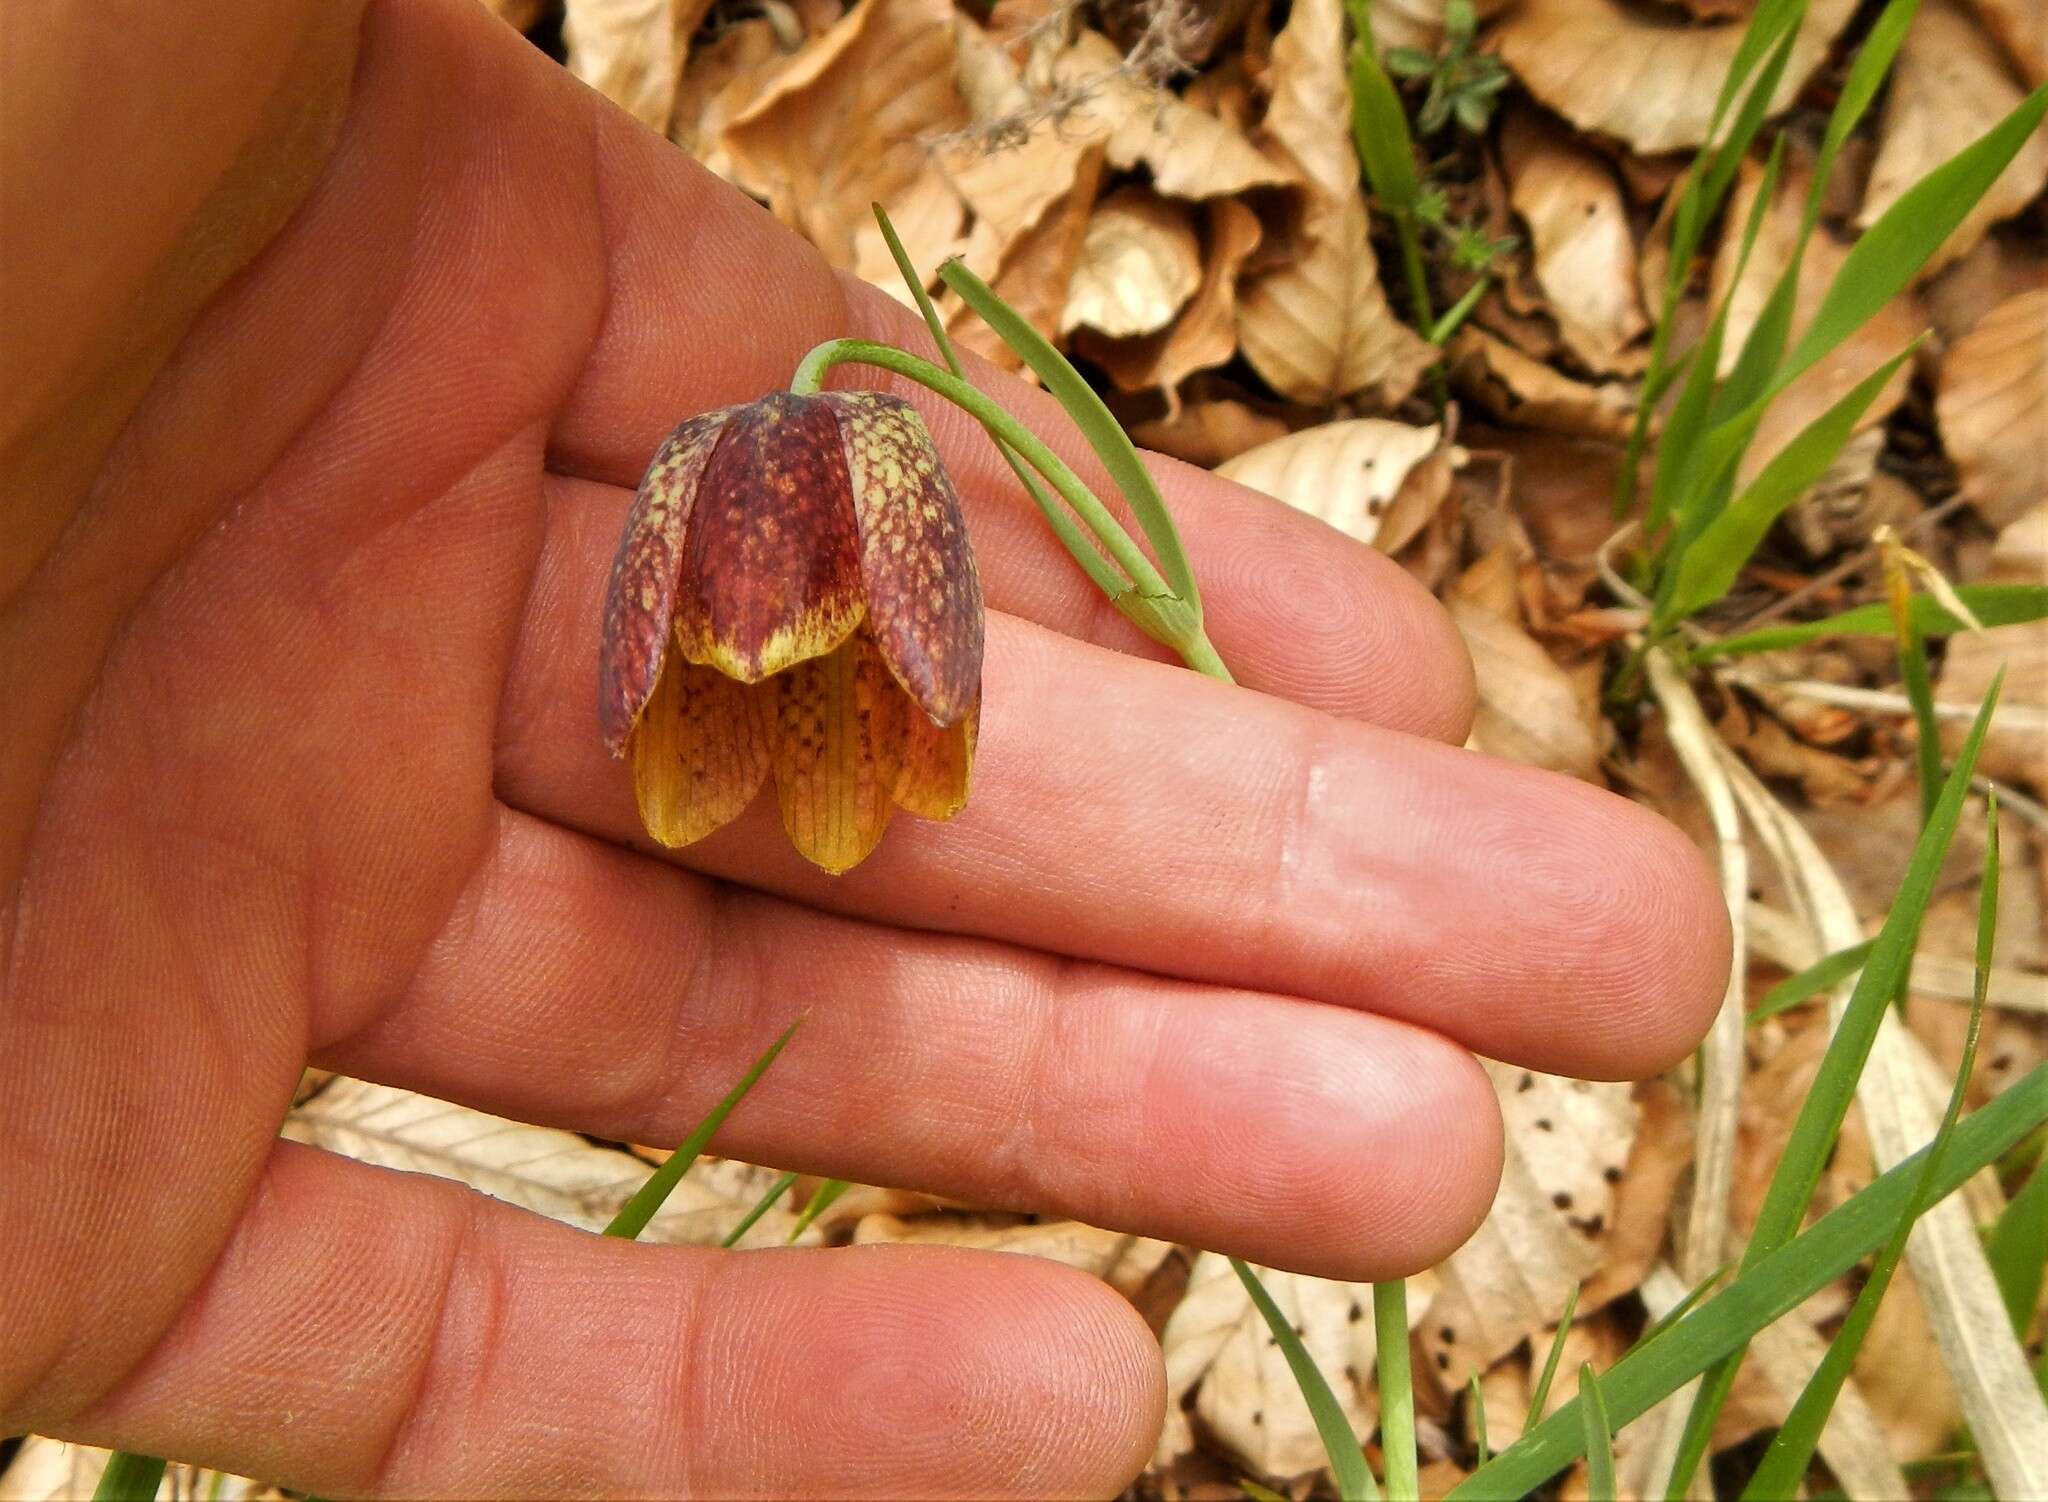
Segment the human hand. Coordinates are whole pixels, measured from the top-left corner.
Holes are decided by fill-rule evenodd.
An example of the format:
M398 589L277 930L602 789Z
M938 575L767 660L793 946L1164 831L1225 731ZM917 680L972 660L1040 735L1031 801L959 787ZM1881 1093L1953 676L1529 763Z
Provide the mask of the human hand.
M975 794L950 825L904 820L856 873L826 878L786 847L771 804L680 853L652 847L596 730L592 685L605 572L640 468L678 418L779 387L811 344L844 334L915 343L916 327L464 0L382 0L354 19L316 0L300 7L145 8L104 37L82 20L9 41L5 148L1 432L9 509L0 519L0 894L0 1433L24 1428L216 1464L332 1494L1114 1492L1144 1462L1161 1418L1157 1346L1113 1292L1053 1264L927 1247L743 1255L602 1241L437 1181L387 1173L276 1139L306 1062L613 1139L675 1141L800 1011L805 1028L720 1134L720 1150L767 1163L1057 1213L1347 1279L1400 1274L1444 1257L1485 1213L1502 1151L1494 1097L1467 1049L1555 1071L1626 1077L1664 1068L1702 1033L1726 974L1719 895L1690 845L1647 813L1579 783L1463 753L1472 681L1454 630L1398 567L1286 508L1160 462L1235 689L1162 663L1060 553L978 429L920 398L965 497L991 611ZM1060 427L1042 398L991 383L1040 432Z

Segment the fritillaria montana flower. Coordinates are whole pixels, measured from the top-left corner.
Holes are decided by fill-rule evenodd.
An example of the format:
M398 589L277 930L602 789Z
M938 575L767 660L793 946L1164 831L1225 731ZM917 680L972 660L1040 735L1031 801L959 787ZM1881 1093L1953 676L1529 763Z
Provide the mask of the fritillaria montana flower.
M650 835L668 847L693 843L738 816L772 773L784 828L802 855L830 872L846 871L875 848L894 808L945 820L965 804L978 717L984 627L981 595L957 495L918 413L903 400L874 392L782 393L686 420L659 449L637 494L613 566L603 621L599 718L613 756L630 755L639 810Z

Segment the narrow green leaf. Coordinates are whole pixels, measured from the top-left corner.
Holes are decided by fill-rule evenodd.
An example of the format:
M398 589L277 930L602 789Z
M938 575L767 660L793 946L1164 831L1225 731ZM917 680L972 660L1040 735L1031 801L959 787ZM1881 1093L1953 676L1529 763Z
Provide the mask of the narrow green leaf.
M1058 400L1104 464L1153 547L1160 569L1174 594L1193 608L1199 608L1199 591L1173 520L1155 483L1127 435L1086 380L1054 346L961 263L953 260L941 268L940 276L1037 374L1049 392Z
M787 1238L788 1243L793 1244L809 1226L851 1186L846 1181L832 1177L822 1182L817 1190L811 1197L798 1217Z
M785 1172L779 1176L721 1242L722 1247L728 1249L735 1247L745 1234L796 1182L798 1175L793 1172Z
M1922 921L1959 818L1980 749L2002 686L2002 670L1985 698L1931 818L1926 820L1901 884L1800 1109L1765 1194L1740 1265L1746 1270L1785 1244L1797 1230L1836 1140L1885 1012L1908 976ZM1696 1393L1666 1495L1683 1497L1702 1458L1715 1420L1730 1391L1743 1353L1739 1349L1717 1365Z
M1837 156L1882 87L1918 9L1919 0L1888 0L1856 52L1831 114L1814 167L1806 211L1809 224L1818 220Z
M1975 1061L1988 987L1996 922L1998 878L1998 826L1995 794L1991 800L1983 881L1980 893L1975 985L1965 1042L1946 1111L1930 1145L1914 1190L1839 1331L1773 1439L1743 1493L1743 1502L1766 1502L1795 1495L1816 1451L1822 1432L1873 1323L1904 1251L1912 1227L1929 1206L1932 1183L1959 1121Z
M1884 1243L1904 1205L1915 1195L1929 1153L1924 1149L1894 1167L1794 1239L1758 1258L1726 1287L1656 1338L1638 1344L1602 1376L1602 1395L1614 1425L1624 1427L1849 1270ZM2040 1065L1958 1126L1936 1174L1929 1203L1937 1202L2048 1120L2048 1064ZM1575 1398L1454 1488L1448 1498L1463 1502L1526 1496L1584 1453L1583 1425Z
M94 1502L152 1502L160 1486L166 1467L165 1460L124 1451L116 1451L111 1456L94 1493Z
M1579 1378L1579 1401L1588 1467L1588 1495L1591 1502L1615 1502L1616 1494L1612 1431L1598 1378L1590 1363L1582 1363Z
M1410 1358L1409 1326L1405 1282L1396 1280L1373 1284L1373 1297L1381 1421L1380 1434L1389 1502L1418 1502L1420 1491L1415 1422L1415 1403Z
M1100 589L1113 598L1130 586L1093 544L1070 512L1055 500L1015 448L994 434L989 435L1063 546ZM871 207L900 275L910 291L947 368L963 381L967 378L952 341L929 296L920 273L914 267L884 208L878 202Z
M1708 524L1676 560L1671 596L1660 613L1667 626L1723 596L1780 514L1810 488L1836 459L1865 411L1917 345L1917 341L1871 373L1812 422L1770 460L1742 494Z
M1375 197L1390 213L1412 213L1420 192L1407 118L1398 93L1382 67L1372 38L1369 0L1346 0L1356 37L1350 55L1350 81L1354 143Z
M1455 333L1493 284L1491 275L1482 275L1474 283L1428 330L1426 336L1429 343L1440 347Z
M2013 1327L2023 1340L2029 1333L2048 1266L2048 1159L2037 1165L1997 1220L1986 1251Z
M1331 1388L1293 1328L1249 1266L1234 1256L1228 1260L1276 1340L1311 1413L1343 1502L1378 1502L1380 1493L1364 1457L1363 1450Z
M1769 627L1693 648L1693 658L1700 659L1788 649L1823 637L1857 635L1872 636L1893 635L1894 627L1887 603L1875 602L1816 621ZM2048 617L2048 586L2027 584L1961 585L1956 592L1986 628L2023 624ZM1967 623L1956 618L1931 596L1915 595L1911 606L1916 627L1926 635L1945 635L1967 629Z
M1286 1496L1250 1478L1241 1477L1238 1483L1241 1489L1252 1502L1292 1502Z
M1469 1380L1468 1426L1476 1453L1475 1466L1484 1466L1490 1458L1483 1389L1479 1375L1475 1373Z
M1569 1293L1536 1385L1532 1392L1524 1423L1524 1436L1528 1434L1541 1418L1562 1357L1565 1342L1571 1327L1581 1289L1575 1285Z
M701 1154L725 1119L757 1082L782 1051L801 1024L801 1017L787 1028L751 1066L737 1085L715 1106L623 1206L605 1228L603 1235L625 1239L636 1239Z
M1748 1014L1747 1022L1752 1025L1792 1009L1834 987L1863 966L1876 941L1871 939L1829 955L1774 986Z

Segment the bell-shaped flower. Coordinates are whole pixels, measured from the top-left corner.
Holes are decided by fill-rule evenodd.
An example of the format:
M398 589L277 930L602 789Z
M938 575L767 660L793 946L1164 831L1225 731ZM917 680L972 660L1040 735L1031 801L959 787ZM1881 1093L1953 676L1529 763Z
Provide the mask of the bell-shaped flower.
M895 808L945 820L965 804L978 718L984 629L982 599L957 494L917 411L902 399L870 391L781 394L685 420L657 452L633 504L611 573L600 652L600 724L613 756L630 756L640 815L653 838L672 848L698 840L740 815L772 772L783 825L801 855L828 871L843 872L871 853Z

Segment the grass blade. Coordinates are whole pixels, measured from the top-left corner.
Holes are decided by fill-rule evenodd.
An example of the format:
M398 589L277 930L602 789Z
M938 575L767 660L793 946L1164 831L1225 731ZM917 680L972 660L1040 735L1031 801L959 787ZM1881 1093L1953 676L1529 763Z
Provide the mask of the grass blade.
M2024 1340L2030 1328L2048 1266L2048 1159L2041 1161L2013 1197L1995 1225L1987 1251L2015 1332Z
M1722 598L1778 516L1811 487L1834 461L1853 432L1857 422L1917 346L1918 341L1876 369L1807 426L1774 457L1735 501L1709 522L1673 562L1669 598L1660 605L1661 624L1666 626Z
M1934 885L1956 827L1981 746L2002 686L2002 672L1987 694L1931 818L1926 821L1900 887L1800 1110L1767 1190L1741 1263L1745 1271L1793 1238L1834 1144L1890 1001L1905 982ZM1683 1496L1704 1455L1715 1420L1730 1391L1743 1352L1738 1347L1709 1374L1696 1395L1667 1495Z
M1355 146L1375 198L1390 212L1409 215L1416 206L1420 191L1408 121L1400 97L1381 65L1371 32L1369 0L1346 0L1356 39L1349 63Z
M1774 986L1751 1011L1747 1020L1752 1025L1792 1009L1835 987L1863 966L1876 941L1872 939L1825 956L1817 962Z
M1380 1494L1356 1435L1328 1383L1293 1328L1249 1266L1234 1256L1228 1260L1279 1346L1315 1423L1343 1502L1378 1502Z
M1759 1502L1794 1495L1813 1458L1823 1430L1872 1325L1906 1247L1911 1229L1930 1204L1932 1183L1957 1127L1974 1065L1989 982L1996 922L1999 867L1996 797L1991 800L1983 882L1980 893L1975 990L1960 1064L1942 1120L1930 1145L1914 1191L1838 1333L1784 1421L1742 1494L1744 1502Z
M793 1172L785 1172L780 1175L734 1228L721 1240L721 1248L728 1249L735 1247L744 1236L762 1217L796 1182L798 1175Z
M1896 627L1887 602L1877 602L1814 621L1764 628L1693 648L1694 660L1786 649L1823 637L1843 635L1893 635ZM1955 592L1986 628L2028 623L2048 617L2048 586L2028 584L1978 584L1960 586ZM1931 596L1916 595L1910 604L1915 627L1925 635L1945 635L1970 628Z
M1653 1339L1638 1344L1603 1375L1601 1392L1614 1424L1625 1425L1747 1342L1752 1336L1846 1272L1881 1245L1919 1185L1925 1150L1896 1165L1802 1234L1759 1258L1722 1290ZM2048 1065L2043 1063L1958 1126L1934 1176L1930 1202L1937 1202L2048 1120ZM1574 1398L1448 1493L1457 1502L1524 1496L1584 1454L1583 1427Z
M1063 407L1100 458L1151 543L1161 571L1174 594L1193 608L1199 608L1199 591L1175 525L1159 491L1131 441L1088 382L1052 344L961 263L952 260L941 269L941 278L1028 364Z
M94 1502L152 1502L158 1492L166 1467L165 1460L124 1451L116 1451L111 1456L94 1492Z
M1582 1363L1579 1377L1579 1399L1588 1466L1588 1502L1615 1502L1616 1492L1612 1432L1599 1381L1590 1363Z
M602 1234L627 1240L637 1238L675 1187L705 1149L720 1126L783 1050L803 1020L794 1021L750 1067L736 1086L723 1097L617 1213Z
M1563 1352L1565 1341L1571 1327L1581 1289L1575 1285L1568 1296L1537 1383L1533 1390L1524 1425L1524 1435L1528 1434L1538 1422L1546 1405Z
M1484 1466L1490 1458L1484 1396L1479 1376L1475 1373L1469 1380L1468 1424L1475 1449L1475 1466Z
M794 1224L787 1238L788 1243L793 1244L807 1228L851 1186L846 1180L831 1178L822 1182L816 1192L812 1195Z
M1420 1492L1415 1423L1415 1404L1410 1358L1410 1343L1405 1281L1393 1280L1372 1285L1380 1401L1380 1437L1386 1475L1386 1493L1391 1502L1417 1502Z

